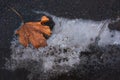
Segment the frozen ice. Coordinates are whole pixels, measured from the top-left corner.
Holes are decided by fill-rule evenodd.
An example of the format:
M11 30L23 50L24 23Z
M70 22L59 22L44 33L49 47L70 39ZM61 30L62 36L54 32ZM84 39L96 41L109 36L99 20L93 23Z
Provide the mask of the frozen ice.
M110 22L110 20L98 21L89 20L79 19L68 19L60 17L57 17L53 15L43 12L41 12L51 17L55 23L55 25L53 29L51 37L47 40L48 46L47 46L43 48L36 49L31 45L30 45L26 48L25 48L19 43L18 38L19 37L14 36L12 41L11 42L11 48L12 52L10 61L9 62L10 65L6 64L7 66L7 68L14 70L18 68L25 68L30 71L32 72L40 73L41 71L45 72L49 72L49 71L53 72L57 72L62 73L66 72L78 65L81 59L80 58L80 52L86 50L90 44L95 43L96 39L97 36L98 38L99 36L100 40L98 40L98 45L101 46L109 45L120 44L120 32L116 31L113 31L109 30L108 25ZM111 35L114 35L114 37L111 37ZM101 29L103 31L100 33ZM35 12L38 13L40 12Z

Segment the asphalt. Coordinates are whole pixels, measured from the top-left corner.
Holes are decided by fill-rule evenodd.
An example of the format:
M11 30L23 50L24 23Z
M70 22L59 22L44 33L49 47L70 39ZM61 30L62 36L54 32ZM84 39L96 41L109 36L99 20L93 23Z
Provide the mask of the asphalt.
M111 19L115 19L119 17L120 17L120 0L0 0L0 36L0 68L3 67L3 66L5 62L5 57L10 57L11 52L10 49L10 42L12 39L13 33L14 35L14 30L18 28L21 23L21 21L17 15L6 6L8 5L12 7L18 11L24 18L25 22L30 21L34 21L42 16L43 15L38 15L32 12L32 10L38 10L45 11L51 14L55 15L59 17L63 17L73 19L80 18L87 19L98 20ZM17 73L19 74L20 72L18 71L14 73L13 72L2 69L0 69L0 80L19 80L17 75L15 74ZM25 77L21 77L23 78L20 80L26 80L26 78ZM28 72L24 70L26 74L28 73ZM22 75L24 76L26 75ZM73 77L75 77L74 75Z

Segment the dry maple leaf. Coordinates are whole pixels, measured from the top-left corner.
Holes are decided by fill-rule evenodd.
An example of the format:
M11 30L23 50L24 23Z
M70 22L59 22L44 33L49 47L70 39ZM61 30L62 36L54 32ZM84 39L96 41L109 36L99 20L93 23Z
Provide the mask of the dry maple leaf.
M17 35L18 33L19 37L19 41L23 46L27 47L30 42L35 48L43 47L47 46L47 43L45 38L44 35L50 36L52 32L51 31L49 27L49 26L44 25L44 23L48 22L49 20L50 19L45 16L42 17L40 22L28 22L22 25L16 32Z

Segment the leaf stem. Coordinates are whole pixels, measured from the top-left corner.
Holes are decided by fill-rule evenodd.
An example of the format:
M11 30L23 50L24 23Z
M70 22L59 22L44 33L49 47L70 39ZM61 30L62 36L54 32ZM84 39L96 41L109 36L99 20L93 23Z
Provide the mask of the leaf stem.
M8 5L7 5L10 9L18 15L22 22L23 24L24 22L24 20L20 13L19 13L13 8Z

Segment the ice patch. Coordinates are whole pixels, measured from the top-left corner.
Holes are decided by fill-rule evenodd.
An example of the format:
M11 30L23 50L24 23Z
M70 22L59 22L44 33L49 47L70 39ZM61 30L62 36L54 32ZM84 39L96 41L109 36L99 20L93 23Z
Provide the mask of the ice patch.
M63 73L68 71L72 68L79 64L80 60L79 56L81 51L84 51L89 48L88 47L90 44L95 43L96 39L97 36L98 38L99 36L100 40L98 40L98 45L101 46L112 44L120 44L120 32L116 31L110 31L108 27L109 22L108 20L102 21L96 21L79 19L75 19L69 20L71 19L62 18L51 15L47 13L41 12L47 15L52 17L52 18L55 23L55 25L52 32L53 32L52 36L47 40L48 46L44 48L35 49L33 46L29 45L29 47L25 48L21 45L20 44L17 37L15 36L12 41L11 44L12 53L10 62L9 63L10 65L7 64L7 68L15 70L17 68L25 68L30 71L33 72L34 72L34 68L38 70L35 70L36 73L40 73L41 71L46 72L51 71L55 72L59 72ZM113 36L115 37L111 37L111 35ZM38 66L37 68L35 67Z

